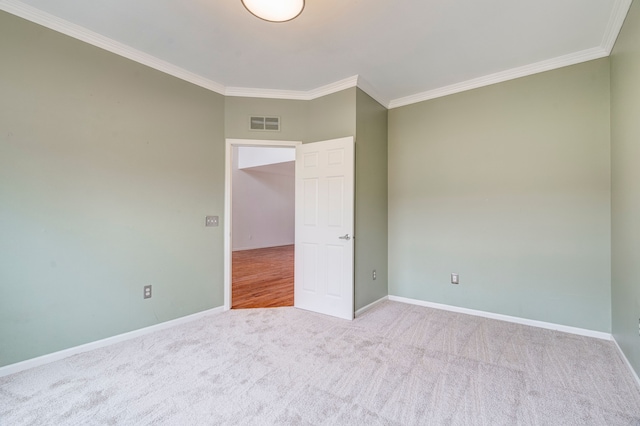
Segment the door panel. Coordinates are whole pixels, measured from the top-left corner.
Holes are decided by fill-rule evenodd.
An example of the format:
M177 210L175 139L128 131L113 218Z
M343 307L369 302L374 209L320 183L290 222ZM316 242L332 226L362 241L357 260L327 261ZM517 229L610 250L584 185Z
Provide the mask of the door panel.
M295 307L347 319L353 319L354 312L353 301L353 273L354 241L352 237L354 226L354 143L352 137L301 145L297 147L296 162L296 204Z
M304 204L303 206L304 210L303 214L305 226L317 226L318 212L318 179L313 178L311 179L305 179L303 183Z

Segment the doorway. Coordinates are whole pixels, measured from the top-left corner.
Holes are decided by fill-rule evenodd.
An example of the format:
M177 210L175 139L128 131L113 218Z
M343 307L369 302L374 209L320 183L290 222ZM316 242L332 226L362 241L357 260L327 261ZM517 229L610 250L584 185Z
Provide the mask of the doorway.
M354 319L354 249L355 151L354 138L350 136L336 139L309 143L282 141L263 141L228 139L226 143L224 246L224 310L232 309L232 244L233 236L232 163L234 147L295 147L295 202L294 307L349 320Z
M295 148L300 142L283 141L227 140L226 159L225 224L225 309L286 306L293 306L295 202Z

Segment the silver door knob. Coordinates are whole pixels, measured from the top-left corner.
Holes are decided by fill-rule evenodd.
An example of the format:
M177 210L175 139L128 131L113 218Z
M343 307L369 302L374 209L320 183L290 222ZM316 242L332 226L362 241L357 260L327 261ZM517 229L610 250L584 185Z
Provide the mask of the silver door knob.
M346 234L343 236L337 237L340 239L347 240L347 241L351 239L352 238L348 235L350 234Z

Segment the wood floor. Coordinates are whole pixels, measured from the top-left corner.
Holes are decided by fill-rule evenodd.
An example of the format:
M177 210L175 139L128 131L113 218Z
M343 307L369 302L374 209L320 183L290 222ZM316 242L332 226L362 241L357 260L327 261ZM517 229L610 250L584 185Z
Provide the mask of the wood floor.
M249 308L293 306L294 300L294 245L283 246L260 249L238 251L234 251L232 255L232 308Z

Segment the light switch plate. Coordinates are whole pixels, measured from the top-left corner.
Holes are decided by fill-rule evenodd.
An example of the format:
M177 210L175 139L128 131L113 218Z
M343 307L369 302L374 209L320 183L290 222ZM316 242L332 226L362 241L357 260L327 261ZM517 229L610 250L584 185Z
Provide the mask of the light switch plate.
M217 227L219 224L219 217L217 216L206 216L205 225L207 227Z
M454 284L459 284L459 275L456 273L452 273L451 276L451 283Z

